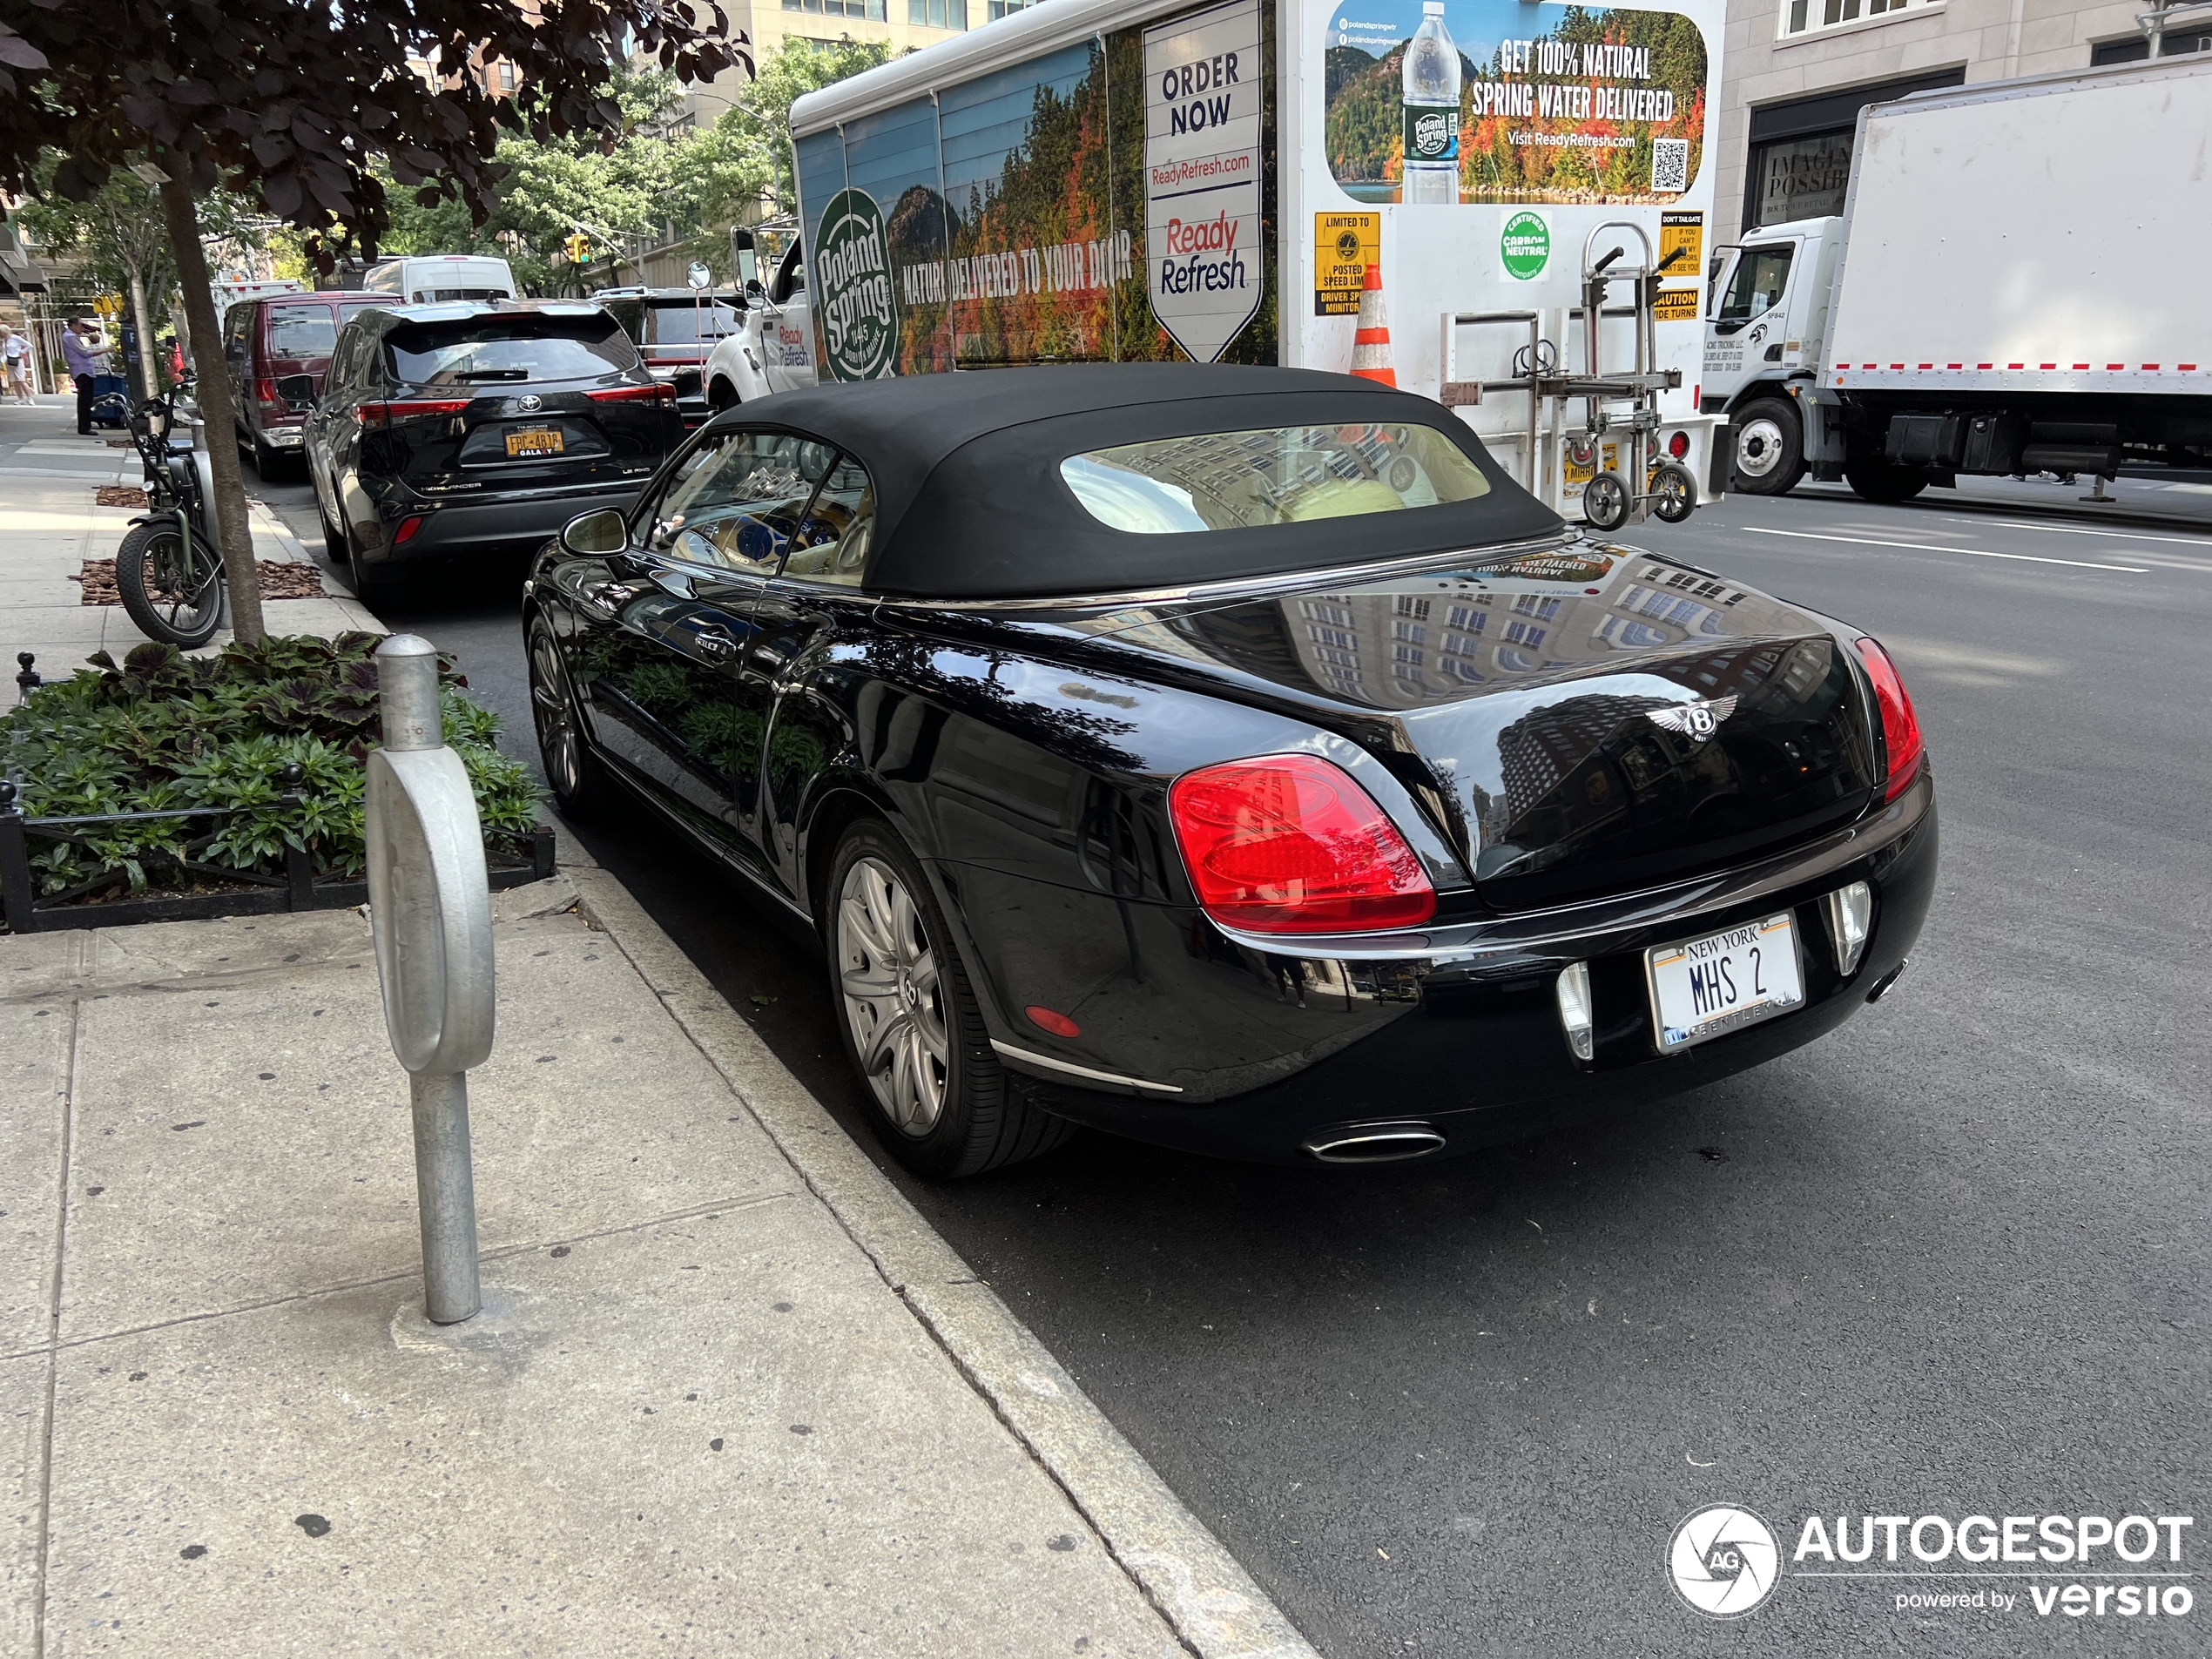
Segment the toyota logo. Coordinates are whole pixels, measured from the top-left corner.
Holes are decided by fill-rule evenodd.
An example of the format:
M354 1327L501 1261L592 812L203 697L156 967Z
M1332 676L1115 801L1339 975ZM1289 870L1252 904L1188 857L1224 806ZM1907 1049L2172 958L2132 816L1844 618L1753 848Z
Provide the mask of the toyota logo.
M525 395L517 399L517 408L525 412L536 411L542 408L543 401L538 395Z

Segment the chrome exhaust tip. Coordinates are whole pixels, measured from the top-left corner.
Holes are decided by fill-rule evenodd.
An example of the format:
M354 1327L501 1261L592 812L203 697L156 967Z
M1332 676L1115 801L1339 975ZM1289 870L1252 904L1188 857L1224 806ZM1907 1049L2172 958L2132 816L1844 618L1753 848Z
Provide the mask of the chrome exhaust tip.
M1417 1122L1388 1122L1351 1125L1325 1132L1300 1147L1305 1155L1321 1162L1343 1164L1376 1163L1407 1161L1433 1154L1446 1146L1446 1136L1431 1124Z
M1866 995L1866 1001L1870 1005L1878 1002L1900 979L1909 965L1909 958L1902 961L1871 987Z

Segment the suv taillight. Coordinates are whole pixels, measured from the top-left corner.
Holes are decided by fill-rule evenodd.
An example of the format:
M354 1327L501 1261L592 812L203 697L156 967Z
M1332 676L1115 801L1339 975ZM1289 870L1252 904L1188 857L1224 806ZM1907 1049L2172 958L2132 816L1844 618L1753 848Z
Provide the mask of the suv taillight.
M464 399L413 400L363 402L358 406L357 412L363 426L374 428L387 428L394 421L421 416L453 414L464 410L473 400Z
M257 402L265 408L273 408L280 406L281 401L277 394L275 381L273 377L258 377L255 382L255 395Z
M1914 779L1925 755L1925 743L1916 712L1892 659L1877 640L1863 637L1853 642L1872 683L1880 716L1887 770L1885 800L1893 799Z
M658 404L676 404L678 396L671 386L657 383L651 386L632 386L589 391L587 395L594 401L648 401Z
M1170 819L1197 894L1207 914L1225 925L1251 931L1287 934L1343 932L1419 925L1433 914L1436 895L1419 859L1382 810L1350 775L1329 762L1311 755L1275 755L1204 768L1176 779L1169 796Z

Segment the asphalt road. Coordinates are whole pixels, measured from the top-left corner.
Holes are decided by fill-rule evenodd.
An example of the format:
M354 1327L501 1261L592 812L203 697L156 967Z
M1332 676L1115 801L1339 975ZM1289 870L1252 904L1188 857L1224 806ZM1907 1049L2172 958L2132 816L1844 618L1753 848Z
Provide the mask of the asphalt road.
M1592 1127L1447 1163L1358 1171L1255 1169L1164 1153L1089 1133L1050 1159L951 1188L900 1184L1332 1659L1421 1654L2201 1653L2212 1649L2204 1578L2151 1581L2197 1603L2186 1616L2038 1614L2029 1587L2145 1581L2087 1577L1812 1579L1789 1560L1807 1516L1874 1515L2193 1515L2181 1563L2097 1559L2100 1568L2190 1572L2211 1553L2208 1324L2208 789L2212 774L2212 536L2169 525L2045 519L2080 493L2049 484L1877 509L1835 490L1729 502L1681 528L1627 536L1870 628L1892 645L1919 705L1937 766L1946 847L1939 900L1911 971L1892 996L1830 1038L1747 1076ZM586 840L871 1150L837 1046L821 971L682 843L644 819L589 830ZM512 570L442 573L378 609L452 651L529 747ZM1751 1507L1783 1534L1784 1582L1751 1618L1716 1623L1677 1601L1664 1568L1672 1528L1703 1504ZM1900 1609L1900 1595L1996 1591L2012 1608ZM269 490L316 543L300 488ZM1904 1547L1886 1571L1932 1573Z

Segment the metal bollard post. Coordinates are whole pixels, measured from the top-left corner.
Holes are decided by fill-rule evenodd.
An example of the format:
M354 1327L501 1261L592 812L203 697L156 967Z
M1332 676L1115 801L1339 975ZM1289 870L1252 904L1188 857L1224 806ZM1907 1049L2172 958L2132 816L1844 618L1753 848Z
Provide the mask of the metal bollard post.
M442 1325L469 1319L481 1306L465 1072L489 1056L494 1038L495 975L482 833L465 766L443 741L436 651L427 640L407 635L390 637L376 651L384 745L369 755L365 812L371 913L389 1039L401 1064L410 1073L427 1317Z

